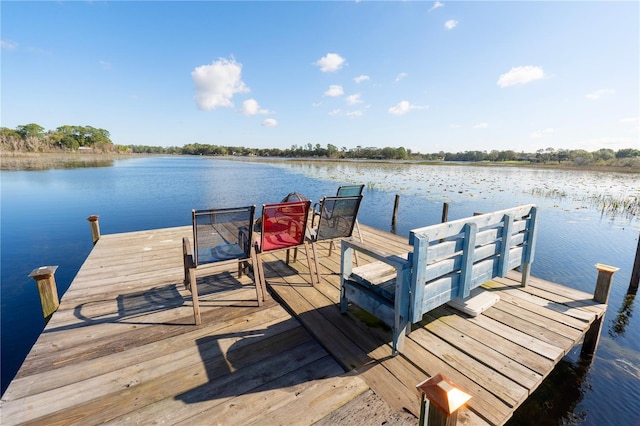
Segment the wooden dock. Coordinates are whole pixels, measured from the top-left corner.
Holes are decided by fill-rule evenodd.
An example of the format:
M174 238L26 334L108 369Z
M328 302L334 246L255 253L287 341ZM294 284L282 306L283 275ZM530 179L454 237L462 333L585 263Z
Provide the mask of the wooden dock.
M99 423L280 424L416 424L420 408L416 383L441 372L473 397L457 418L461 424L504 424L568 351L579 343L592 322L603 315L607 305L595 303L592 295L535 278L525 289L519 286L517 274L490 282L484 287L500 295L500 302L474 319L443 306L429 313L407 338L403 355L391 357L391 332L374 318L353 306L346 316L339 313L339 249L328 257L328 243L318 244L322 276L321 284L311 287L303 251L298 252L298 261L288 266L283 260L284 253L265 256L265 274L273 299L258 308L251 277L236 278L235 267L224 269L213 267L197 269L202 325L194 326L190 297L183 287L182 237L191 235L191 226L102 236L79 271L55 313L0 401L0 424L95 424ZM405 238L361 225L365 243L400 254L409 249Z

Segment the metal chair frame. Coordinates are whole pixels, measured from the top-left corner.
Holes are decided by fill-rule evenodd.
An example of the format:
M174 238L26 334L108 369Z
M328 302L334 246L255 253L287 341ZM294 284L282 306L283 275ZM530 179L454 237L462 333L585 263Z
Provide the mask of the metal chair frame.
M252 264L258 305L260 307L267 296L260 280L256 279L257 263L257 258L252 240L255 211L255 205L246 207L196 210L192 210L192 220L194 245L192 246L188 237L183 237L184 284L186 289L190 291L192 296L195 323L200 324L201 320L195 271L198 266L209 264L221 264L238 262L238 277L247 272L249 260Z
M290 250L294 249L293 261L297 261L297 247L304 246L311 278L311 284L314 285L312 264L309 252L309 244L306 237L307 233L307 224L311 201L306 199L301 201L286 202L271 204L264 204L261 219L261 231L260 238L256 240L256 249L258 274L262 288L266 289L266 282L262 258L265 253L287 250L286 263L290 264Z

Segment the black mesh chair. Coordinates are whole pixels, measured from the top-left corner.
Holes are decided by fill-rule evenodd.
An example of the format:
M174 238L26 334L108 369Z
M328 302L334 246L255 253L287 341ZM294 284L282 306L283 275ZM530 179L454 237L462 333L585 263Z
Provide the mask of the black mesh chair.
M309 233L309 239L311 240L317 281L320 282L320 277L316 243L322 241L329 241L329 257L331 255L335 240L344 238L348 238L352 236L354 228L357 223L357 215L362 198L362 194L356 196L344 196L326 197L319 202L320 207L317 227L313 223Z
M192 210L193 235L194 239L193 254L191 248L191 244L188 237L183 238L184 280L184 285L192 294L195 324L201 323L195 274L195 269L201 265L216 263L238 263L238 274L240 278L247 269L250 261L252 263L258 304L260 306L266 297L264 290L259 279L255 279L257 268L257 260L252 240L252 234L255 211L255 205L246 207L198 210Z

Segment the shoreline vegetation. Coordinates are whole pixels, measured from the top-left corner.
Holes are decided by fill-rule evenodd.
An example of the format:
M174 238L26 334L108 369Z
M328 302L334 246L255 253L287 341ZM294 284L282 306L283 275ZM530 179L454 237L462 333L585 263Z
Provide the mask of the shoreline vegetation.
M519 167L535 169L585 171L630 173L640 173L640 158L632 159L635 164L618 166L614 165L600 165L592 164L578 166L569 162L555 163L534 163L527 161L483 161L475 162L471 161L411 160L359 159L304 157L270 157L227 155L217 155L205 156L214 159L253 161L292 162L349 162L372 163L388 163L414 165L449 166L502 167ZM114 161L123 159L162 156L191 156L187 154L137 153L71 152L20 152L0 150L0 170L7 171L39 171L53 169L61 169L89 167L107 167L112 166Z
M447 152L424 154L400 147L386 147L382 148L357 146L349 149L329 144L325 148L318 144L292 145L289 149L271 148L250 148L193 143L180 147L128 146L113 144L108 131L90 126L63 126L47 131L39 124L31 123L11 129L0 126L0 170L41 170L53 168L90 167L110 166L114 160L136 156L165 155L190 155L216 157L254 159L274 161L360 161L436 165L456 165L526 167L553 169L640 173L640 149L628 148L615 150L604 148L594 151L547 148L538 150L534 153L518 152L510 150Z

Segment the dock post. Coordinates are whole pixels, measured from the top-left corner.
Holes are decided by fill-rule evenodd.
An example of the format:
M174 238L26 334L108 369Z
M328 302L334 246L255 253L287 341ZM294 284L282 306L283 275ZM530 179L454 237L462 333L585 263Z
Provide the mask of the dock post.
M444 223L448 221L448 216L449 204L445 202L444 204L443 202L443 207L441 219L441 223ZM440 239L441 244L443 241L444 243L444 239Z
M90 223L92 238L93 244L95 245L100 238L100 234L99 221L98 223L99 216L95 215L90 215L87 219Z
M638 289L640 280L640 238L639 236L632 272L629 286L627 294L637 294Z
M416 386L421 394L421 404L419 426L455 426L457 423L457 418L458 410L472 397L456 387L455 384L442 374L437 374L431 378L422 382Z
M400 195L396 193L395 198L394 207L392 219L392 227L394 234L396 227L398 210L399 206Z
M43 266L35 269L28 275L36 281L41 302L45 324L48 322L52 315L57 309L59 305L59 299L54 274L58 267L57 265L55 266Z
M613 275L619 268L601 264L595 264L598 271L597 280L593 300L599 303L607 304L609 297ZM581 351L580 358L591 358L595 352L598 345L604 318L604 314L594 321L585 335Z
M448 216L449 204L445 202L444 204L443 202L443 207L441 219L441 223L444 223L448 221Z

